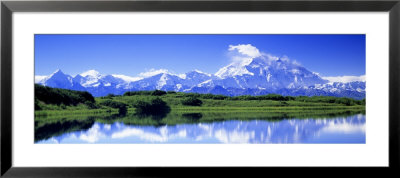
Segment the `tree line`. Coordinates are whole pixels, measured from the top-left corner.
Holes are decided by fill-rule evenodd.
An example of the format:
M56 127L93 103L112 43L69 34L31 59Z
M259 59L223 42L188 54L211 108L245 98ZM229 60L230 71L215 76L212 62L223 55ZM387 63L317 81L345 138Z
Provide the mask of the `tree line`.
M217 95L211 94L188 93L169 91L154 90L152 91L135 91L125 92L122 96L146 95L156 96L160 96L168 94L175 94L179 93L182 97L186 97L182 103L184 105L201 105L199 99L227 100L262 100L285 101L292 101L309 102L326 103L330 103L343 104L348 106L355 105L366 105L366 99L358 100L351 98L344 97L324 96L285 96L277 94L271 94L255 96L248 95L234 96Z
M54 88L49 87L40 85L39 84L35 84L35 109L40 111L40 107L38 103L40 101L44 102L46 104L50 104L70 106L71 105L75 106L81 103L84 104L92 104L96 103L94 98L89 92L85 91L77 91L64 89Z

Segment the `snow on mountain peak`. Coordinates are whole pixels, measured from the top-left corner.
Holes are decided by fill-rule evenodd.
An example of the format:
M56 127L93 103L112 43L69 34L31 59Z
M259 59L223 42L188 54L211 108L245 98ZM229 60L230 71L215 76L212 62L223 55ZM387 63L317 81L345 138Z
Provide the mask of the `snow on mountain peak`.
M347 96L361 98L365 95L365 82L340 83L328 83L317 74L309 71L303 67L297 65L293 65L289 62L284 60L279 60L269 61L260 57L252 59L250 63L231 64L220 69L220 74L229 74L234 75L223 78L219 78L209 74L196 70L184 74L185 76L168 73L167 70L157 70L152 76L144 78L140 77L132 77L118 74L108 75L101 75L96 71L92 70L83 73L72 78L70 75L65 74L58 70L49 76L35 76L35 83L39 83L46 86L78 90L85 90L90 92L95 96L103 96L110 93L121 94L126 91L135 90L152 90L157 89L169 91L172 90L176 91L220 94L231 95L240 95L247 94L254 95L267 94L273 92L288 95L318 95L322 94L338 96ZM342 76L340 81L345 81L346 77ZM365 81L365 76L359 78ZM101 76L97 78L92 76Z
M89 70L80 74L80 75L84 77L89 76L97 78L101 76L99 72L95 70L91 69L93 70Z
M229 50L233 54L231 63L219 69L214 75L206 73L196 69L192 71L182 74L177 74L165 69L151 69L144 72L135 77L128 76L120 74L102 75L97 70L89 70L73 77L65 74L59 69L49 76L35 76L35 82L54 87L81 90L86 90L97 96L103 96L110 93L121 94L126 91L137 90L152 90L156 89L168 91L172 90L176 91L219 94L230 95L242 95L247 94L254 95L267 94L272 92L285 95L311 95L348 96L357 98L361 98L365 96L365 75L357 76L321 77L318 73L310 71L295 61L291 61L288 57L284 56L280 57L265 53L261 53L257 48L249 44L241 44L237 45L230 45ZM354 82L352 83L342 83L344 82ZM363 81L364 83L354 81Z
M47 81L51 79L54 80L71 80L71 77L70 76L65 74L59 69L57 69L57 70L48 76L40 76L41 80L39 80L39 83L46 83Z
M48 76L50 77L56 75L61 75L59 74L64 75L66 75L60 70L62 69L58 69L50 75Z
M137 81L142 79L144 78L138 77L132 77L124 75L118 74L112 74L113 77L121 79L128 83L131 82Z
M366 80L366 76L364 75L360 75L362 76L344 76L328 77L321 77L326 80L327 80L331 83L339 82L342 83L346 83L358 81L365 82Z
M139 76L145 78L153 76L164 73L168 73L170 72L166 69L159 69L157 70L155 69L151 69L145 72L139 73Z
M102 77L98 71L94 70L89 70L80 74L79 75L85 78L85 80L82 84L82 86L87 87L92 86L96 87L97 84L97 86L99 85L99 81Z
M160 78L157 82L157 87L155 88L160 89L163 87L163 86L167 84L168 76L166 73L163 73Z
M296 69L302 66L296 62L292 62L287 56L278 57L270 54L260 52L258 49L250 44L243 45L243 44L237 45L230 45L228 50L230 51L237 52L231 56L232 62L227 66L223 67L218 71L214 75L222 79L230 77L247 75L251 75L266 74L267 70L271 68L276 71L281 70L290 72L294 74L299 74L303 71Z
M223 67L218 71L215 73L215 77L216 76L223 79L229 77L238 76L242 76L246 74L254 76L256 74L251 71L249 71L249 68L260 68L264 70L269 68L272 67L278 68L282 68L286 69L288 65L291 65L289 60L288 59L282 60L279 58L271 55L263 54L258 57L254 58L248 57L241 58L241 60L233 60L233 62L227 66ZM298 72L295 69L294 72ZM259 71L262 72L264 71Z
M195 72L206 75L210 77L211 77L211 74L206 73L201 71L197 69L195 69L194 72Z
M187 75L185 74L177 74L178 77L182 79L186 79Z
M45 76L35 75L35 83L42 83L43 80L47 78L47 76Z
M240 75L239 76L245 75L243 74L253 75L255 74L250 72L246 69L245 65L246 67L245 63L236 64L238 63L233 63L227 66L223 67L216 72L215 75L216 76L223 79L224 78Z

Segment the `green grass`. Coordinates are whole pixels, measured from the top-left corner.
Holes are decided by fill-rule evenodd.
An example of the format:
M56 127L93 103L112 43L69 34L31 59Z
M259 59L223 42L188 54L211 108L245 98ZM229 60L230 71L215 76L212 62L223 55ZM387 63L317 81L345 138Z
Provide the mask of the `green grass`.
M231 107L223 106L216 107L204 106L200 107L194 106L176 106L171 108L172 112L190 113L197 112L250 112L269 113L278 112L293 113L312 112L322 112L320 111L335 113L333 112L350 111L361 111L365 110L365 106L286 106L284 107L280 106L270 107L272 106L264 107ZM106 114L117 114L119 109L111 108L106 109L93 109L63 110L47 110L35 111L35 116L58 116L81 115ZM135 108L128 108L128 114L135 114Z
M306 112L321 110L329 110L329 112L341 112L344 110L365 110L365 105L359 105L347 106L343 104L318 102L307 102L291 100L287 101L261 100L229 100L201 99L203 103L202 106L183 106L181 100L186 97L181 93L174 93L161 96L142 95L126 96L102 97L95 98L97 105L99 105L98 109L89 109L85 104L79 104L75 106L62 106L40 103L43 110L35 111L35 116L54 116L58 115L62 116L75 115L104 114L114 114L118 113L118 109L98 104L110 100L123 103L127 105L128 109L128 114L135 114L135 109L132 105L139 101L149 101L158 97L159 97L169 105L172 112L209 112L207 111L218 112L234 111L237 112L284 112L288 113L293 112Z
M71 116L82 115L87 115L102 114L107 113L114 114L118 113L118 109L110 108L106 108L108 109L91 109L93 110L87 109L83 109L71 110L73 109L67 110L45 110L35 111L35 117L50 116L68 116L73 115Z
M215 106L222 107L226 106L235 107L255 107L278 106L345 106L347 105L336 103L321 102L315 101L316 102L306 101L302 101L292 100L286 101L264 100L233 100L227 99L223 100L209 99L200 99L203 103L201 107L217 107ZM130 105L138 101L147 101L159 97L166 102L169 106L174 107L183 106L181 102L185 98L184 94L180 93L173 94L169 94L161 96L144 95L124 96L116 96L111 98L101 97L95 98L96 103L100 103L106 100L110 100L121 102Z
M293 97L289 100L285 101L267 100L239 100L238 97L226 97L211 99L204 99L206 95L199 95L203 104L200 106L188 106L182 105L182 100L194 94L181 93L171 93L160 96L144 95L122 96L117 96L99 97L95 98L96 109L91 109L86 104L70 105L70 106L46 104L42 102L38 102L42 110L35 110L35 121L46 122L42 118L52 118L52 120L73 118L79 116L87 117L88 116L99 118L98 116L105 116L109 117L118 113L118 109L103 105L101 104L108 100L126 104L128 108L126 115L131 116L125 118L123 122L148 123L154 124L154 117L140 117L134 116L137 110L132 106L139 101L149 101L158 97L165 101L171 109L171 113L164 116L163 122L156 122L159 124L174 123L174 120L179 120L183 114L200 113L202 117L203 121L208 121L226 119L246 119L249 115L256 119L265 118L287 118L320 117L338 115L345 113L365 113L365 105L357 105L357 101L353 101L351 106L338 103L334 103L335 97ZM153 118L150 120L147 118Z

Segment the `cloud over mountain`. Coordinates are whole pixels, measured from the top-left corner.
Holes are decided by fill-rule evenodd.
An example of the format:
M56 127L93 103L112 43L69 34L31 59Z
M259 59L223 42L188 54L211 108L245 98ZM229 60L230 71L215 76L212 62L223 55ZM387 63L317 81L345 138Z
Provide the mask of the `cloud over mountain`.
M241 54L253 58L260 57L261 55L260 51L255 47L250 44L240 44L238 45L229 45L229 51L236 51Z

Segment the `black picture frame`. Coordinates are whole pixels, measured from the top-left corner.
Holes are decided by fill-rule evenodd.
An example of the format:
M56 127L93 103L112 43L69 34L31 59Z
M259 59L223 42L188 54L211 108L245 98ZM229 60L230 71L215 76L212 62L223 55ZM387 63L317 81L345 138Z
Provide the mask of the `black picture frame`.
M395 0L333 1L316 0L290 1L285 0L279 1L273 0L251 1L127 1L117 1L1 1L1 111L1 175L5 177L130 177L135 176L139 177L148 176L177 176L184 174L206 175L213 171L217 173L240 175L256 174L274 169L280 172L294 172L284 170L280 167L270 168L261 167L253 168L228 168L224 167L214 168L180 168L154 167L150 168L112 167L89 167L57 168L27 168L13 167L12 162L12 41L12 22L13 12L113 12L136 11L155 11L159 12L176 11L186 12L193 11L224 11L228 12L243 11L285 11L308 12L338 11L349 12L389 12L389 95L389 167L359 168L317 168L321 169L341 169L352 170L366 174L370 171L392 171L396 172L399 167L399 138L400 132L399 128L400 108L398 102L400 98L400 88L399 84L400 78L400 0ZM288 169L293 169L298 173L310 172L309 168L298 169L293 167ZM342 172L329 170L332 175Z

